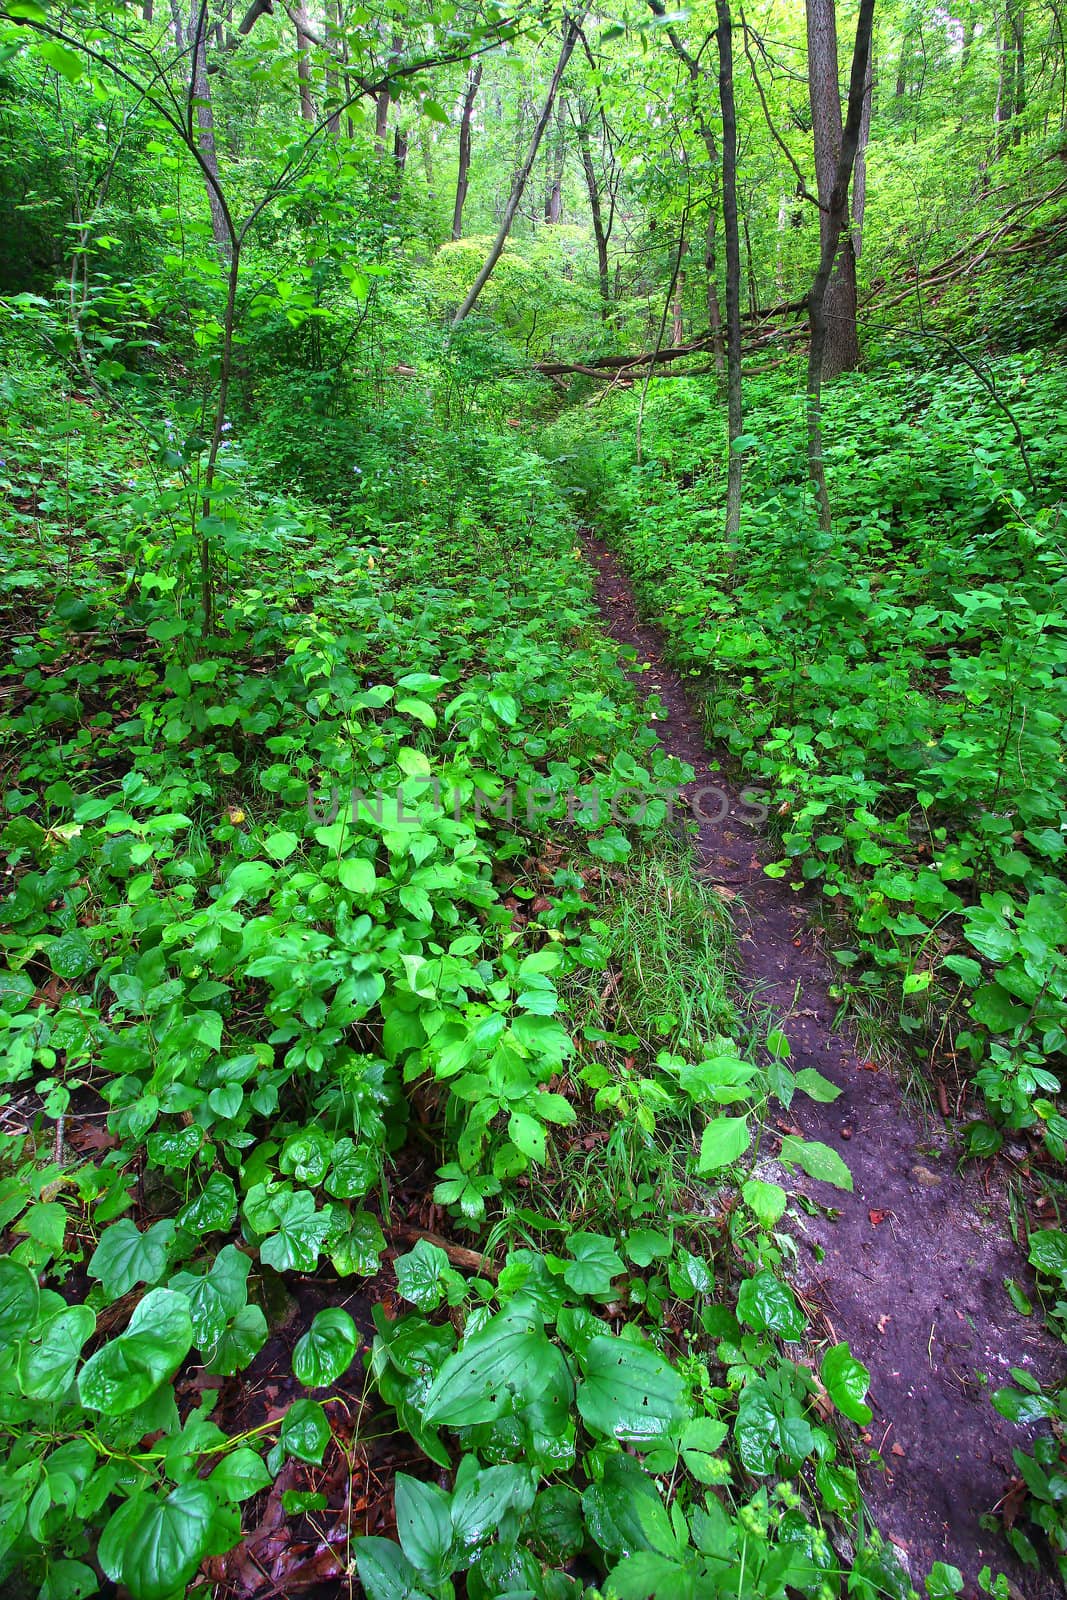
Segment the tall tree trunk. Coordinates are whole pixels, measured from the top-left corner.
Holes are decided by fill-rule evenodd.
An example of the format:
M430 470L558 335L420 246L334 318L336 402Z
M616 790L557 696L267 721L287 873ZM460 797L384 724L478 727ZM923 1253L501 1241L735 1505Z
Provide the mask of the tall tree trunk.
M406 166L409 144L409 134L398 126L394 133L394 147L393 152L395 165L398 177L402 176Z
M908 73L910 65L912 41L913 36L911 32L907 31L902 38L895 82L895 98L900 99L906 95L908 80Z
M789 214L789 197L783 192L779 197L776 228L775 269L775 284L780 299L785 297L784 254L784 244Z
M684 303L685 273L681 266L676 274L672 304L672 324L671 343L676 346L684 343Z
M1017 145L1022 139L1022 118L1026 107L1025 64L1024 0L1009 0L1008 14L1014 57L1014 90L1012 108L1013 125L1012 142Z
M561 95L557 108L555 145L550 159L551 164L546 197L544 219L547 224L559 224L562 212L562 186L566 152L565 141L565 100Z
M503 250L509 232L535 161L542 138L550 117L555 98L578 36L578 26L569 19L565 24L561 50L545 100L524 163L517 173L499 230L485 262L472 287L453 319L452 326L453 330L459 327L476 303Z
M390 98L388 89L382 89L375 98L375 154L380 159L385 156Z
M1007 142L1007 131L1010 124L1015 100L1015 55L1010 25L1006 17L1003 21L998 14L995 18L998 60L998 78L994 117L995 130L994 143L998 155L1002 154Z
M433 155L430 135L425 119L420 119L418 126L418 138L428 196L431 200L435 197Z
M842 121L838 69L835 0L806 0L809 94L812 119L820 217L820 247L824 251L833 231L830 208L842 144ZM859 366L860 358L856 320L856 270L852 238L839 232L833 235L835 261L821 309L826 323L822 379L830 380ZM865 54L860 109L866 81L867 59Z
M960 63L961 72L965 72L968 66L975 36L976 18L976 6L973 2L967 4L963 22L963 30Z
M725 351L718 291L717 270L717 243L716 238L718 213L716 200L713 196L708 205L705 239L706 301L709 330L712 336L712 347L713 363L717 374L722 375L725 371Z
M716 35L719 63L719 85L723 133L723 206L726 259L727 390L728 430L728 467L725 536L729 546L736 545L740 526L742 479L742 455L734 446L743 431L741 353L741 317L740 302L741 270L736 181L737 133L733 78L732 25L728 0L716 0Z
M472 148L471 123L473 108L482 76L483 64L479 60L469 71L461 115L459 143L459 166L451 235L454 242L462 238L462 218L469 182L469 176Z
M608 253L608 236L605 229L600 188L593 159L588 124L584 109L580 106L577 124L577 138L586 184L596 246L601 320L606 321L609 315L611 300Z
M195 136L204 171L214 242L221 259L230 262L232 243L224 209L218 189L219 172L206 50L207 16L207 0L193 0L185 33L185 42L190 54L189 100L195 119ZM181 23L177 0L171 0L177 36Z
M298 86L301 116L304 121L314 124L316 117L312 94L310 56L311 42L307 32L308 22L306 9L303 0L299 0L298 4L293 7L292 14L296 37Z
M852 246L856 261L861 257L867 181L866 152L869 141L874 89L874 46L873 39L868 66L852 189Z
M846 115L826 213L827 226L821 237L819 264L808 300L810 339L806 392L807 406L809 473L818 504L820 525L827 533L831 527L831 513L823 457L821 419L821 390L828 339L827 298L838 247L848 219L848 193L859 137L871 44L875 0L860 0Z
M334 63L340 29L339 0L327 0L325 15L326 19L326 41L329 48L329 62ZM336 64L327 64L325 76L327 103L332 106L339 101L339 74ZM331 138L340 138L340 113L336 110L331 110L327 125L327 130Z

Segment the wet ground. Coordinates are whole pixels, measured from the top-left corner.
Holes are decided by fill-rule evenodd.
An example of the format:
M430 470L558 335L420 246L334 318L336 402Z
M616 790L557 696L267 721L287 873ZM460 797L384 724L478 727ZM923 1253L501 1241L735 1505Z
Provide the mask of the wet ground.
M736 920L742 987L760 1008L773 1007L790 1042L793 1068L814 1067L843 1091L831 1105L797 1096L781 1127L835 1147L853 1173L852 1195L802 1177L789 1181L834 1214L800 1218L798 1287L817 1308L830 1341L845 1339L871 1372L872 1422L859 1444L877 1452L884 1465L862 1471L866 1500L880 1528L900 1548L918 1588L935 1559L958 1565L972 1594L981 1567L1003 1570L1026 1597L1062 1594L1053 1570L1037 1574L1016 1561L1002 1535L985 1531L980 1519L1000 1506L1017 1480L1011 1450L1028 1444L1030 1432L999 1417L987 1392L1010 1382L1009 1367L1027 1367L1044 1381L1062 1369L1062 1348L1035 1317L1025 1319L1011 1306L1003 1280L1029 1278L1025 1261L1009 1235L1002 1172L957 1171L946 1126L929 1127L903 1099L894 1077L856 1048L846 1029L834 1029L833 974L810 921L810 901L762 870L777 854L742 786L725 778L678 676L663 664L661 636L640 621L627 577L611 549L589 534L584 540L606 629L651 667L634 675L643 692L657 694L667 715L658 725L663 747L695 769L686 793L698 829L696 846L705 879L724 888Z

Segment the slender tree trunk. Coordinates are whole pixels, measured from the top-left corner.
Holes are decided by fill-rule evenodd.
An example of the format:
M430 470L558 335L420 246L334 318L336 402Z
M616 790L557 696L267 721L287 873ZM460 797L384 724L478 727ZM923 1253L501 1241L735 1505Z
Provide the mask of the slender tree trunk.
M775 267L775 284L780 299L785 297L784 254L784 244L789 212L789 197L783 192L779 197L776 230Z
M716 201L713 197L708 206L705 239L706 298L708 323L712 338L713 363L718 376L724 374L726 365L717 277L717 243L716 239L718 214Z
M394 147L393 154L398 177L402 176L406 166L409 144L409 134L397 126L394 135Z
M468 75L461 116L459 143L459 167L451 236L457 242L462 236L462 218L469 182L469 176L472 148L471 123L473 109L481 79L483 66L480 60L471 69Z
M821 235L819 264L808 300L810 339L806 392L807 400L809 475L817 498L820 526L828 533L832 524L822 445L821 414L821 389L828 338L827 298L838 247L847 223L849 188L859 137L871 44L875 0L860 0L846 116L826 212L827 226Z
M680 268L676 274L672 307L672 326L671 343L675 346L684 343L684 306L685 270Z
M963 32L960 62L961 73L966 71L969 63L975 35L976 19L976 8L974 3L969 3L966 8L963 24Z
M298 85L301 116L303 120L313 124L316 120L316 116L312 93L310 57L311 41L307 33L308 20L305 4L301 0L293 9L292 14L296 36Z
M1007 142L1007 130L1011 120L1015 97L1015 56L1009 21L1005 18L1003 22L998 14L995 19L998 60L998 78L994 117L995 131L994 142L997 155L1002 154Z
M545 100L524 163L517 173L498 233L484 265L452 322L453 330L460 326L476 303L503 250L509 232L535 161L542 138L550 117L555 98L578 36L578 25L569 19L565 24L561 50Z
M142 13L142 20L146 23L151 23L153 20L153 0L143 0Z
M907 90L908 74L911 59L912 33L909 31L904 34L901 44L895 84L895 98L902 99L905 95Z
M842 144L842 122L838 70L835 0L806 0L809 90L820 213L820 247L824 251L832 233L830 206ZM856 267L851 235L841 239L840 230L832 236L836 261L820 308L825 321L825 353L822 378L828 381L859 366L860 358L856 320ZM865 55L861 100L865 86L867 64Z
M326 9L326 40L330 50L330 62L334 60L340 28L339 0L327 0ZM327 64L325 78L327 103L334 106L339 100L339 75L336 65ZM326 129L332 138L340 138L340 113L334 109L330 114Z
M565 99L560 95L557 109L555 146L550 159L551 165L546 196L544 220L549 224L559 224L562 212L562 187L566 152L565 143Z
M580 106L577 124L577 138L586 184L596 246L601 320L606 321L610 313L611 300L607 233L605 229L599 184L593 159L588 124L584 109Z
M874 46L872 42L866 81L852 188L852 245L855 258L859 259L862 251L863 223L865 209L867 172L866 165L866 152L869 141L874 89Z
M1021 142L1023 130L1022 119L1026 107L1025 62L1024 0L1009 0L1008 12L1014 57L1014 91L1012 109L1013 124L1012 131L1012 142L1017 145Z
M737 133L733 75L732 24L728 0L716 0L716 36L719 64L719 85L723 135L722 175L726 268L728 462L725 538L731 548L736 546L740 527L742 480L742 455L734 446L743 431L740 290L741 270L736 181Z
M225 213L217 187L219 173L206 50L207 0L193 0L184 41L190 53L189 99L195 125L195 136L204 170L213 237L217 251L224 262L230 262L232 243ZM176 36L180 32L181 22L177 0L172 0Z
M388 89L382 89L375 98L375 153L380 160L385 156L390 98Z
M418 126L418 135L419 147L429 199L435 198L433 156L430 135L424 119L420 119Z

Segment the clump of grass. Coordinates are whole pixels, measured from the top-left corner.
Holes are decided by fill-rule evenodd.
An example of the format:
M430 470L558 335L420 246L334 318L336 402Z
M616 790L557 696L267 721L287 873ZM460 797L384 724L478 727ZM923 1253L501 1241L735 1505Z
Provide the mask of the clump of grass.
M662 847L639 858L604 917L610 931L611 952L608 969L595 992L590 984L585 1015L577 1005L574 1020L637 1036L646 1050L669 1048L692 1052L720 1035L734 1036L739 1030L738 1014L730 992L733 931L727 906L698 878L691 856L682 847Z

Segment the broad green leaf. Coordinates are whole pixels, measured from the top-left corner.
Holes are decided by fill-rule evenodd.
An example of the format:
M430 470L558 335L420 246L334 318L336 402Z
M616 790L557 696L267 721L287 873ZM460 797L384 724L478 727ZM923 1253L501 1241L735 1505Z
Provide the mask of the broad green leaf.
M529 1159L539 1165L544 1165L547 1153L546 1136L542 1123L525 1112L515 1111L510 1116L508 1126L508 1135L512 1142L521 1153Z
M19 1384L26 1398L46 1401L60 1400L71 1386L82 1348L95 1331L96 1318L92 1310L86 1305L74 1305L45 1322L34 1340L22 1344L19 1362Z
M799 1165L810 1177L833 1185L849 1192L853 1190L852 1176L840 1155L828 1145L815 1141L807 1141L792 1135L785 1135L782 1140L780 1159L783 1163Z
M249 1446L240 1446L224 1457L210 1476L209 1482L215 1493L228 1502L239 1503L269 1486L272 1480L271 1475L260 1455Z
M309 1329L296 1344L293 1354L293 1371L299 1382L309 1388L325 1387L335 1382L350 1366L358 1346L358 1336L352 1317L341 1308L329 1307L317 1313Z
M195 1480L177 1486L164 1500L153 1497L127 1537L121 1564L122 1580L136 1600L171 1600L191 1579L210 1549L212 1525L218 1505L216 1495L208 1485Z
M839 1343L826 1352L821 1365L820 1376L830 1398L842 1413L855 1423L865 1425L871 1420L872 1412L865 1402L870 1380L870 1372L852 1356L847 1343Z
M419 1575L399 1547L390 1540L374 1537L361 1537L354 1540L354 1551L357 1571L368 1600L430 1600L419 1584Z
M649 1442L670 1433L685 1417L684 1386L680 1377L662 1356L635 1343L612 1336L599 1335L592 1340L583 1359L584 1379L578 1386L577 1401L579 1412L591 1430L604 1436L634 1442Z
M837 1099L843 1091L815 1069L808 1067L798 1071L795 1076L795 1086L812 1099L821 1103L831 1103Z
M296 850L299 846L299 839L297 835L288 830L278 830L267 837L264 842L265 853L275 860L281 862L287 860Z
M152 1285L159 1281L167 1267L169 1249L175 1230L175 1222L168 1220L157 1222L142 1233L131 1219L123 1218L104 1231L87 1267L90 1276L99 1279L109 1301L118 1299L140 1282Z
M37 1320L40 1293L36 1277L28 1267L7 1257L0 1257L0 1339L9 1343L24 1337L34 1328Z
M706 1126L702 1135L700 1153L697 1165L698 1171L702 1174L718 1170L739 1159L748 1150L751 1135L747 1117L718 1117Z
M488 1422L530 1404L540 1396L555 1372L554 1350L544 1334L541 1317L530 1302L518 1298L465 1341L442 1365L423 1401L422 1414L425 1424L460 1426Z
M440 1247L425 1239L420 1239L409 1253L396 1259L395 1264L398 1291L402 1297L424 1311L432 1310L441 1303L445 1293L443 1277L449 1268L448 1256Z
M140 1301L125 1333L101 1347L87 1360L78 1377L78 1390L84 1405L107 1416L120 1416L140 1404L175 1372L193 1344L193 1325L185 1297L166 1289L153 1289Z
M772 1270L764 1269L742 1283L738 1294L737 1309L738 1319L759 1332L768 1332L793 1342L801 1340L806 1330L806 1320L789 1286L780 1280Z
M339 866L338 875L341 885L350 892L364 898L373 895L377 881L373 863L365 858L354 857L342 860Z
M624 1264L607 1237L590 1233L578 1233L568 1236L567 1245L575 1259L566 1266L563 1273L564 1281L575 1294L588 1295L601 1300L610 1299L613 1280L625 1270Z
M238 1312L233 1321L222 1334L211 1358L206 1364L206 1370L214 1374L230 1376L248 1366L266 1342L268 1334L268 1325L262 1309L256 1305L248 1305Z
M784 1213L787 1203L787 1193L780 1185L753 1178L746 1180L742 1187L742 1198L751 1209L762 1226L766 1228L773 1228Z
M67 1559L50 1560L45 1578L38 1593L38 1600L84 1600L99 1593L99 1583L97 1575L92 1568L80 1561Z
M328 1419L321 1405L313 1401L302 1399L294 1402L284 1416L279 1435L279 1445L284 1453L311 1464L320 1464L331 1435Z
M449 1496L437 1485L423 1482L399 1472L395 1478L395 1510L398 1536L406 1557L425 1579L429 1588L438 1588L453 1570L449 1557L452 1544L452 1526L449 1510Z

